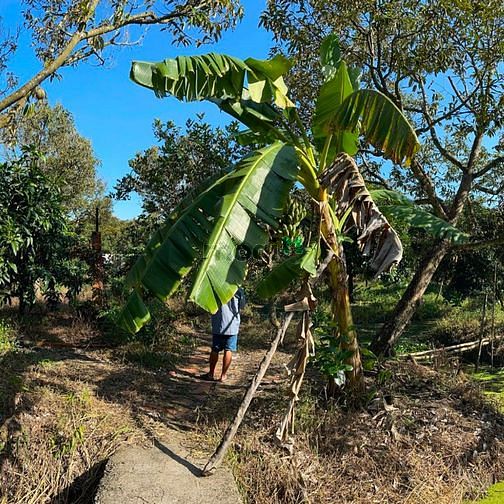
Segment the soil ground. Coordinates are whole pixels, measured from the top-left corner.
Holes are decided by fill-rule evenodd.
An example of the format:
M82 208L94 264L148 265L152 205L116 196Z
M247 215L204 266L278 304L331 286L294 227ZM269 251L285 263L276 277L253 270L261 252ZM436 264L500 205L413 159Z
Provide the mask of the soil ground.
M226 383L202 381L198 377L208 370L208 358L211 336L193 324L178 324L175 330L178 338L191 337L191 350L175 364L168 360L165 365L155 369L129 363L122 349L111 349L92 325L76 320L66 312L47 315L24 328L20 336L20 348L3 358L0 374L2 386L0 428L0 503L92 502L98 480L108 459L97 502L127 504L141 502L154 504L185 502L204 503L212 493L225 495L224 504L242 502L229 466L207 478L200 478L198 473L210 455L215 441L215 423L207 424L208 412L214 409L211 403L217 402L222 406L220 414L227 418L232 410L224 406L228 398L241 396L263 353L259 347L238 352ZM44 478L40 486L37 482L41 465L50 467L55 452L61 466L55 475ZM266 389L277 380L281 364L289 356L279 353L270 377L265 380ZM30 442L25 446L19 442L27 432ZM46 438L35 450L36 438ZM17 482L10 476L17 472ZM82 483L87 478L94 483Z
M196 378L206 370L210 336L206 332L207 316L174 322L174 337L192 343L178 360L158 356L149 365L132 363L133 345L111 348L94 326L64 313L50 314L20 330L20 347L0 358L0 504L89 503L94 499L98 480L104 481L98 500L102 504L110 502L201 502L201 495L218 489L237 503L238 495L230 472L231 468L244 501L256 504L300 503L389 504L461 503L463 498L476 498L492 483L504 478L504 417L457 368L448 363L444 372L408 363L389 363L368 374L369 398L357 411L324 397L321 379L313 369L309 372L297 410L295 454L290 455L274 444L274 434L286 406L284 364L289 361L293 348L292 336L277 354L219 475L201 480L196 476L221 436L268 345L270 330L266 321L251 317L242 328L241 347L226 383L205 382ZM125 500L124 493L133 495L132 482L137 490L137 500ZM146 474L141 486L136 479L140 473ZM179 492L192 491L191 497ZM175 480L180 485L168 488ZM122 479L121 489L115 484Z

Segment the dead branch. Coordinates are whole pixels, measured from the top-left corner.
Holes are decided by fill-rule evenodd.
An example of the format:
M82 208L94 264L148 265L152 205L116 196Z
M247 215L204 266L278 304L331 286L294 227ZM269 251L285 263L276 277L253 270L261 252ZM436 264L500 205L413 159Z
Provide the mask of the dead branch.
M446 347L442 347L429 350L416 352L400 355L399 358L403 359L422 360L426 360L444 353L453 354L463 353L478 348L480 344L480 339L476 340ZM481 341L481 346L486 346L491 342L491 338L483 338ZM494 339L502 339L504 336L501 336Z

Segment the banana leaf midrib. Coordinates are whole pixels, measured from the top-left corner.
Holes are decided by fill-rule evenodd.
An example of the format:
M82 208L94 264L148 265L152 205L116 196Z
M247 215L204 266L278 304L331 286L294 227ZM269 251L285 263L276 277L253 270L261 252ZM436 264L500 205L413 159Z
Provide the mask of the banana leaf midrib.
M194 208L203 198L226 178L230 174L225 174L212 183L209 187L204 190L189 204L179 213L179 208L176 208L170 215L167 220L168 221L159 231L160 237L161 239L153 249L148 260L145 253L139 257L132 269L136 266L137 262L147 259L142 273L139 277L138 281L131 280L126 282L130 287L137 288L142 284L142 279L155 259L157 254L161 248L162 243L166 240L166 236L170 233L182 223L185 216L194 210ZM181 206L188 202L186 197L181 203Z
M210 238L209 252L202 263L197 276L194 282L191 292L191 299L193 294L199 290L202 284L203 280L209 269L209 264L213 257L219 242L220 238L225 230L226 226L244 188L248 182L249 178L253 176L257 167L263 160L266 156L275 150L280 150L284 144L280 142L279 141L264 149L260 156L256 159L243 177L229 204L224 216L219 217L220 222L213 231Z

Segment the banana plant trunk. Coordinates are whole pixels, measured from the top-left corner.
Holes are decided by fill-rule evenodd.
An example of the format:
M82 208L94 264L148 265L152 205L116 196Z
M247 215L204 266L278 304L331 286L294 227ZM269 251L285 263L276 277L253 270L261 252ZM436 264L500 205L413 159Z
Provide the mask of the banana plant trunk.
M334 256L328 267L328 281L332 296L332 318L335 323L334 336L339 337L341 351L349 351L350 356L346 358L344 363L352 366L352 370L346 372L347 388L355 398L364 391L364 382L363 371L357 335L353 321L351 310L348 281L344 254L342 246L338 241L328 206L327 193L323 188L320 192L321 231L324 238L329 247L333 250ZM329 393L335 392L333 382L329 387Z

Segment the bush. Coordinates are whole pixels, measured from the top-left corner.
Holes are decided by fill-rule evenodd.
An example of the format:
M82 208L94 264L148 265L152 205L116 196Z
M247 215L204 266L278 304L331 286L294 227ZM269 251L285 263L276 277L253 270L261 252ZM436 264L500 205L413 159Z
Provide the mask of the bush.
M482 308L472 301L466 300L461 306L453 307L445 313L443 317L435 321L432 331L432 338L436 344L446 346L469 341L473 341L479 338L481 329ZM504 312L496 306L496 335L502 334L504 330ZM488 309L485 332L485 336L489 335L491 323L490 318L492 313Z

